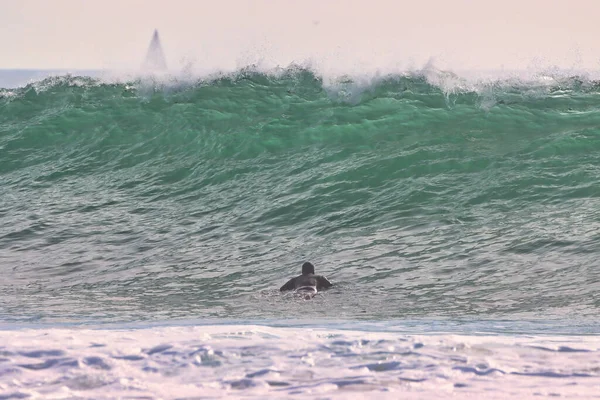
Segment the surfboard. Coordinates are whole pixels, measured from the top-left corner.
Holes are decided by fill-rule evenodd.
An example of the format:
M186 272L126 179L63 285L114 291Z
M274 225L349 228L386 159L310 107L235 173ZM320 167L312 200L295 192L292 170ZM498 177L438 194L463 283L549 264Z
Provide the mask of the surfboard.
M312 299L318 292L316 287L314 286L303 286L296 289L295 289L294 293L299 295L301 296L306 300Z

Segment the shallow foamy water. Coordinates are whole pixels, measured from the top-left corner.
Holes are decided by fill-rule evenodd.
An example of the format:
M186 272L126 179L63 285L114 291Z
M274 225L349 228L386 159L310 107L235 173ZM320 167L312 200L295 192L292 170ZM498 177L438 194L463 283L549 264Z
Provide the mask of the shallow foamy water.
M297 398L410 398L431 399L443 397L498 399L513 397L561 396L567 398L600 398L600 338L584 336L515 336L438 334L416 335L402 333L297 327L285 328L250 325L151 327L139 329L79 329L65 328L0 330L0 399L23 398L99 399L120 398L168 399L237 397L250 398L276 398L293 395Z

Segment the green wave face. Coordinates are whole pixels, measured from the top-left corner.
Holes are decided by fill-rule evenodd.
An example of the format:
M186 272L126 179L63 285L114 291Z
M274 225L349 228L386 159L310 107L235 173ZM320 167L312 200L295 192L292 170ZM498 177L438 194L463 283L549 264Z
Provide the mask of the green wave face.
M597 83L573 78L546 84L495 82L472 89L443 89L418 76L390 76L363 86L349 79L326 84L310 71L290 70L276 76L249 71L192 83L144 81L110 84L84 77L53 78L15 90L0 89L0 273L0 319L74 319L117 320L186 318L312 318L389 319L413 317L458 318L597 318L600 238L600 91ZM335 289L302 305L278 293L278 287L298 272L304 260L311 261L337 285Z

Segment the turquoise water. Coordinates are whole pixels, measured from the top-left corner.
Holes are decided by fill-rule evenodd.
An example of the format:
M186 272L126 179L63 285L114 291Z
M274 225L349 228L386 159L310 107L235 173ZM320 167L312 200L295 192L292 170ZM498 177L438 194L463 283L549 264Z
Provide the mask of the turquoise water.
M120 322L203 318L388 320L417 319L597 320L600 241L600 88L595 81L571 78L540 82L497 81L470 87L445 88L420 75L392 76L361 84L348 78L329 82L308 71L292 69L275 75L246 71L231 75L190 81L138 79L125 83L111 83L80 76L53 77L21 88L0 90L0 273L0 319L7 321L58 322ZM337 285L314 302L300 303L279 294L278 288L298 272L306 259Z
M0 91L0 398L179 398L265 397L431 399L447 397L497 399L557 396L599 398L598 332L600 229L600 84L584 77L545 76L481 81L433 71L378 77L328 79L307 70L292 68L265 73L250 69L207 77L173 76L107 79L73 75L51 77ZM335 286L308 301L277 290L291 277L298 274L303 261L311 261ZM26 76L13 73L8 80Z

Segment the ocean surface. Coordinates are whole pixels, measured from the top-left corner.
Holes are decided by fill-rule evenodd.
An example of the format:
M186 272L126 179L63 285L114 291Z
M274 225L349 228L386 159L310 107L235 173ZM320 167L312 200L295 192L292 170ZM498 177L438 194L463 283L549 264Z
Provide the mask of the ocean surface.
M0 399L41 398L279 398L292 395L298 398L538 398L548 396L600 399L600 82L584 75L552 74L475 79L433 69L392 75L325 77L309 69L293 67L269 71L251 68L207 75L101 77L94 74L0 73L0 237ZM299 273L302 262L311 261L335 286L309 301L278 289Z

